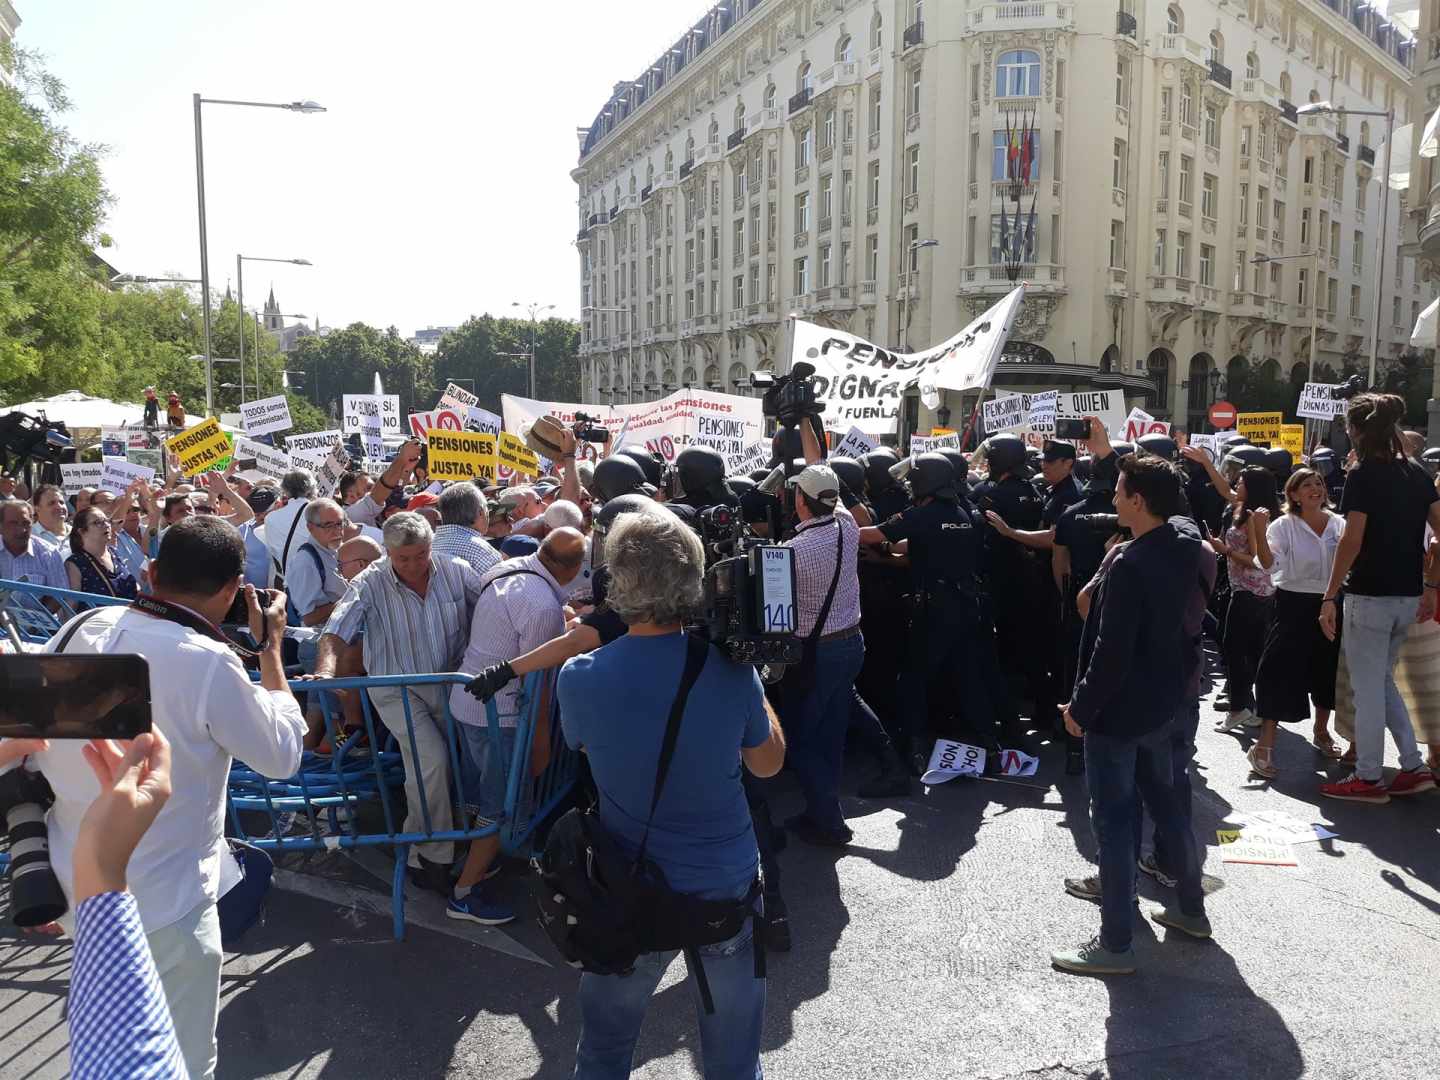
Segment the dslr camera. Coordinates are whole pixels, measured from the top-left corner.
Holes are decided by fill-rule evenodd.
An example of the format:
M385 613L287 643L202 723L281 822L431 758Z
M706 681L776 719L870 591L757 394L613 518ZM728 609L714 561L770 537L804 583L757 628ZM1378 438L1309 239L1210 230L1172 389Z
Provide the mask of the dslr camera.
M20 764L0 776L0 817L7 831L11 850L10 876L12 921L19 927L41 926L54 921L64 914L68 906L50 861L46 812L55 799L50 785L42 774L27 769Z
M1120 535L1122 539L1129 540L1131 536L1128 528L1120 526L1118 515L1112 514L1095 513L1076 515L1075 520L1076 524L1090 530L1097 538L1108 541L1111 536Z
M576 412L572 429L577 441L604 444L610 437L609 431L601 425L599 418L580 412Z
M796 427L804 418L820 415L825 409L825 403L818 400L814 383L815 365L802 361L794 364L790 372L777 378L770 372L753 372L750 378L751 388L763 390L762 409L765 416L776 419L783 427Z
M1360 393L1364 392L1369 389L1365 377L1357 373L1344 381L1332 390L1332 398L1339 400L1350 400Z

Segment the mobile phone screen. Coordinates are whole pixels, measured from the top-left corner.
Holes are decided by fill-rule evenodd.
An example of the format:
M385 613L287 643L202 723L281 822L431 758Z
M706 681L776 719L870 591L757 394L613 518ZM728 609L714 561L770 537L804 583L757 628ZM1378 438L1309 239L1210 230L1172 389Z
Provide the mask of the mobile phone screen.
M152 729L148 662L139 655L80 655L26 654L0 656L0 737L76 739L106 738L127 739Z

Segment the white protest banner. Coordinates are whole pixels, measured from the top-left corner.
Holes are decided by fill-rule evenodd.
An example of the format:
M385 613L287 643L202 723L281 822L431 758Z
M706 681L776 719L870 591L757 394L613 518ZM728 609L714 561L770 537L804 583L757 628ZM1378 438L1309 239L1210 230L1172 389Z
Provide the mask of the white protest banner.
M689 445L707 445L727 456L738 454L766 438L761 400L697 389L680 390L657 401L624 405L597 405L541 401L502 394L503 429L522 437L539 417L552 414L561 424L573 425L576 411L597 417L598 425L617 432L626 423L626 445L640 444L670 462ZM592 459L598 452L595 444L582 443L579 449L583 455Z
M1338 389L1340 384L1311 383L1307 381L1302 389L1296 413L1299 417L1312 419L1327 420L1344 415L1348 401L1335 397L1334 391Z
M104 457L102 461L102 474L99 486L117 494L123 494L135 480L144 480L147 484L154 480L155 469L132 463L122 457Z
M994 399L982 403L982 417L983 431L987 435L1022 429L1028 424L1028 396L1021 393L1006 393L1002 392Z
M843 456L858 460L878 447L878 443L869 437L857 427L852 426L846 434L833 448L832 454L836 456Z
M363 433L364 417L375 416L380 418L383 436L398 437L402 435L399 395L343 395L343 414L342 429L345 435Z
M742 475L768 466L772 455L772 446L767 440L753 444L743 452L727 456L726 461L726 475Z
M284 451L243 437L236 440L233 457L241 468L253 468L267 476L280 480L292 467L291 455ZM253 466L245 464L253 461Z
M933 452L942 449L960 449L960 434L954 431L938 435L932 435L929 442L929 450Z
M1002 749L1000 753L1000 771L1003 776L1032 776L1038 771L1039 758L1013 749Z
M985 749L967 744L941 739L936 742L927 769L921 778L922 784L933 785L946 782L958 776L979 776L983 774L986 757Z
M74 494L86 487L99 487L103 474L103 463L61 464L63 486L67 494Z
M1126 420L1125 398L1120 390L1103 390L1073 393L1063 392L1057 394L1055 416L1059 418L1081 418L1092 415L1099 419L1107 432L1114 433L1122 431Z
M320 497L329 497L335 492L342 474L349 468L350 460L341 443L337 441L332 448L326 459L316 472L316 485Z
M850 333L801 320L793 322L792 364L809 363L815 367L816 396L827 403L826 419L833 426L854 425L871 434L895 433L904 390L919 384L924 395L937 395L939 389L966 390L988 386L1026 290L1022 284L953 337L921 353L896 353Z
M1159 420L1137 407L1132 409L1126 420L1123 432L1120 441L1133 442L1138 438L1148 434L1159 434L1170 435L1170 424Z
M285 441L286 447L292 456L308 454L313 456L314 452L320 452L321 457L328 456L330 450L336 442L341 440L343 436L341 430L334 429L324 431L286 436Z
M293 426L287 398L283 395L240 403L240 408L243 419L244 430L250 435L259 435L290 430Z
M472 406L477 406L479 401L478 396L450 381L439 400L439 407Z

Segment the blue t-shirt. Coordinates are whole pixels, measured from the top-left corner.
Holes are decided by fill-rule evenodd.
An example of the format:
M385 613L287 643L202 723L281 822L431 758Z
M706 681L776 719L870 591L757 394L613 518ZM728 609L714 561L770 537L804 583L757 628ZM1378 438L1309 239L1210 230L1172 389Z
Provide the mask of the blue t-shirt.
M740 750L765 744L770 732L761 683L753 668L731 662L713 648L689 697L667 780L650 831L647 854L661 869L674 890L717 900L743 895L757 874L758 850L742 782ZM558 690L563 732L568 746L585 750L601 797L600 820L627 852L637 851L649 812L659 754L671 706L683 672L686 652L684 635L640 636L631 633L598 650L569 660L559 673Z

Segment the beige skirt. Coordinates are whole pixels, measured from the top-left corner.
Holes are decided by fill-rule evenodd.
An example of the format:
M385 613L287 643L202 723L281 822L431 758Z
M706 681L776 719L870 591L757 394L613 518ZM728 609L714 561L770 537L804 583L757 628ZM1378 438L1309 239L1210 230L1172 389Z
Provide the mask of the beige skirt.
M1440 623L1428 620L1413 625L1401 650L1395 671L1395 682L1405 703L1418 741L1429 744L1440 744ZM1349 742L1354 738L1354 700L1344 650L1342 646L1337 672L1335 722L1335 731Z

